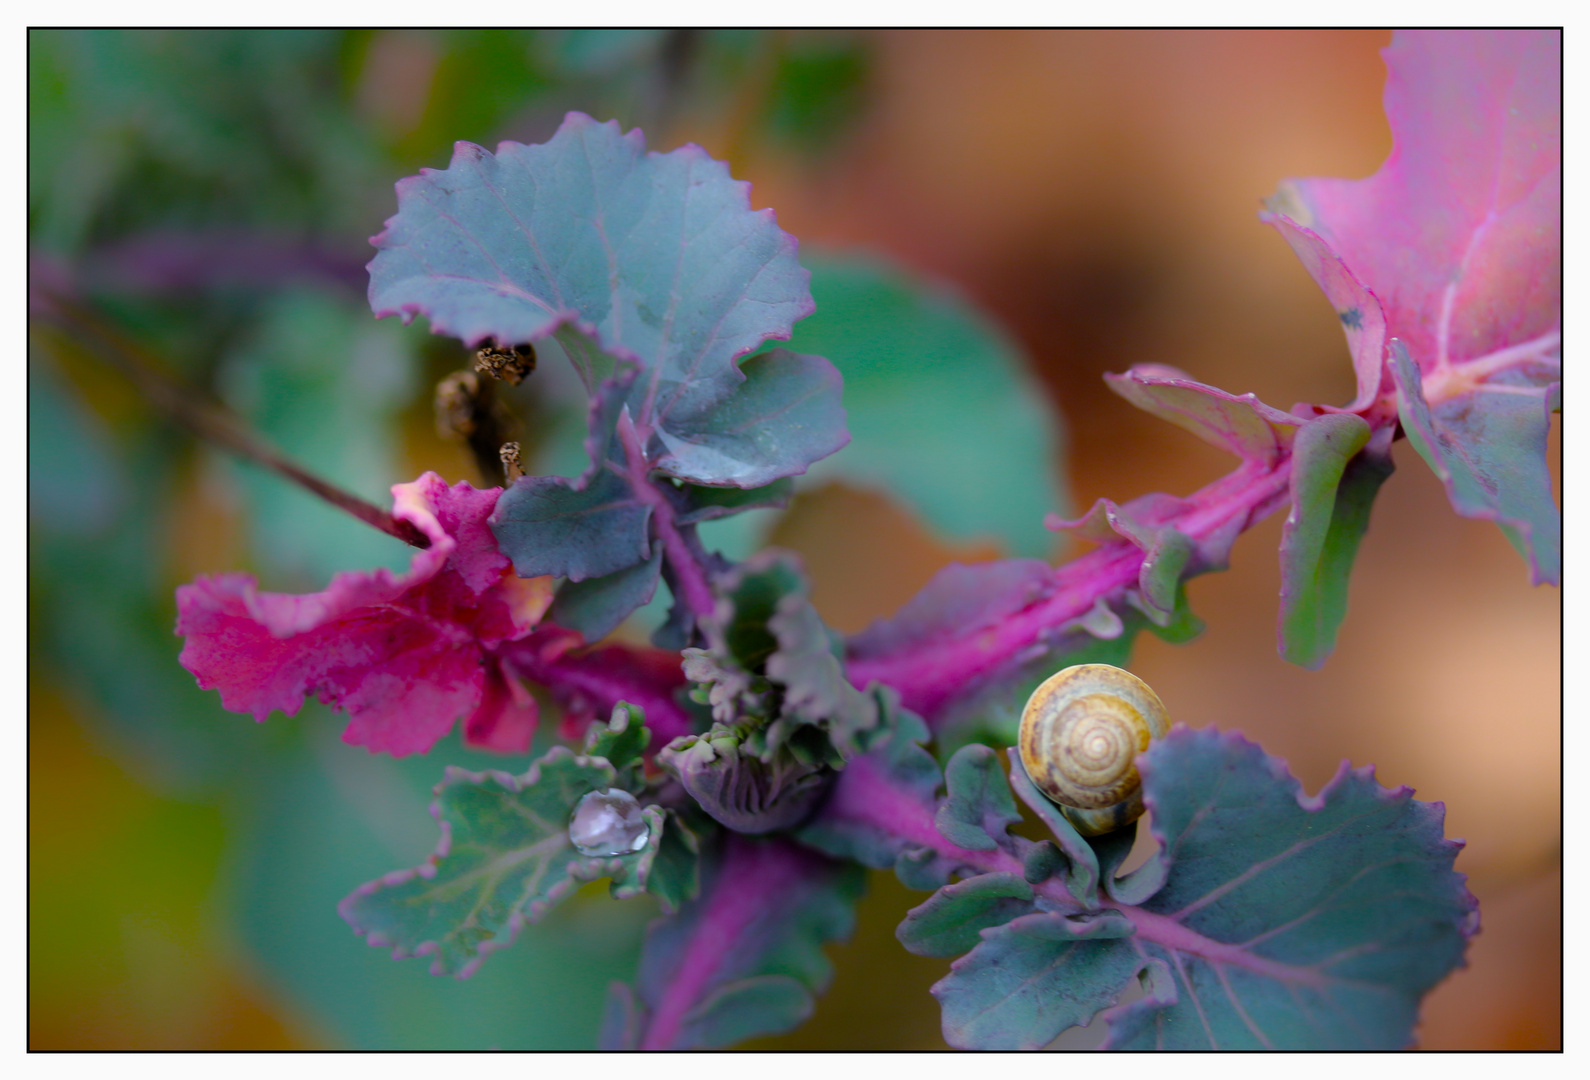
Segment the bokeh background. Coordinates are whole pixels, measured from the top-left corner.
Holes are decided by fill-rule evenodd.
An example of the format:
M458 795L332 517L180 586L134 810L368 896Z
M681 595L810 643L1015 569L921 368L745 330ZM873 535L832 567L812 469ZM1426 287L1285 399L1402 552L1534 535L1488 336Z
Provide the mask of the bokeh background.
M948 561L1067 552L1035 527L1044 510L1200 487L1231 467L1218 451L1112 397L1099 375L1155 360L1276 405L1351 398L1352 372L1334 315L1283 241L1257 220L1258 202L1288 175L1367 176L1391 146L1380 104L1386 32L32 32L29 53L29 220L33 285L73 297L164 368L227 403L293 457L371 499L426 469L479 483L471 456L435 432L431 388L464 361L458 343L371 318L363 299L366 240L394 210L393 180L447 162L451 141L545 140L569 108L643 128L655 150L693 140L730 165L828 273L811 333L862 341L877 310L896 320L877 350L901 362L853 375L858 410L880 433L847 465L806 481L791 508L721 539L730 550L768 539L803 555L824 617L848 633L893 610ZM360 881L421 859L435 843L426 794L445 764L486 765L451 738L426 758L394 762L339 743L340 720L315 706L261 725L225 712L177 664L172 589L197 573L246 568L277 589L316 589L334 569L404 562L402 546L174 429L60 319L39 318L29 334L29 1038L32 1049L590 1046L607 982L629 976L651 901L617 902L590 886L464 984L368 948L336 917L335 902ZM1442 803L1485 920L1468 965L1428 997L1418 1038L1425 1048L1545 1049L1561 1046L1561 617L1557 590L1536 588L1495 526L1457 518L1425 465L1403 444L1362 548L1338 651L1320 673L1288 666L1275 655L1278 517L1239 539L1230 571L1193 580L1188 596L1209 629L1186 646L1141 639L1133 663L1183 723L1244 731L1317 791L1344 757ZM752 1045L780 1049L942 1048L931 986L949 963L908 956L891 930L920 896L875 873L852 941L831 948L837 976L808 1026ZM513 401L545 472L569 446L567 385L536 376ZM967 425L971 400L1026 418L1006 431ZM846 312L846 265L880 291Z

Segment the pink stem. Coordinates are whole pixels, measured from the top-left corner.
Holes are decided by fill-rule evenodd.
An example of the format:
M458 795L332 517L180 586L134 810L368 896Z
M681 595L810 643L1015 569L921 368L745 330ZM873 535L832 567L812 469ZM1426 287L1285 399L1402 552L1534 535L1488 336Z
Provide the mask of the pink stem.
M639 1046L643 1050L669 1049L674 1045L685 1015L701 1001L726 962L740 945L740 937L772 906L813 874L818 856L783 840L751 840L732 832L727 835L725 853L710 894L699 916L677 971L655 1005L655 1012Z
M605 718L620 700L640 707L652 736L651 743L653 750L692 730L690 717L675 699L675 691L684 681L678 653L613 644L586 650L562 649L562 642L549 642L538 636L504 646L504 653L516 673L546 686L572 715Z
M673 570L678 585L679 596L696 616L711 616L715 607L715 600L704 569L694 555L676 523L674 508L665 495L654 487L649 478L650 469L631 418L626 411L620 414L617 429L625 454L631 486L639 499L652 507L652 519L658 540L663 544L665 556Z
M1128 540L1108 543L1054 570L1055 591L994 625L967 627L967 633L955 638L931 640L911 651L872 658L853 659L848 666L848 679L860 688L876 680L901 692L903 706L932 721L941 709L982 678L1015 662L1020 654L1043 642L1045 636L1086 615L1101 598L1112 598L1137 583L1145 554ZM1268 467L1250 462L1193 495L1185 508L1169 523L1198 542L1213 537L1236 522L1241 532L1288 502L1291 458L1287 456Z

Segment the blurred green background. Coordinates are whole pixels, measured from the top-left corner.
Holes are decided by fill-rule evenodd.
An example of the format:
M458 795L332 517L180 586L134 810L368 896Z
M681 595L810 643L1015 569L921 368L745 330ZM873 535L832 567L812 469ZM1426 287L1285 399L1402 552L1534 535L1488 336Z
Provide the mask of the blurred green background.
M589 1047L609 980L629 977L652 901L616 902L589 886L464 983L367 947L336 915L335 902L362 881L423 859L436 842L427 794L446 764L520 768L445 740L429 757L394 762L339 743L341 719L314 705L261 725L227 712L176 663L173 588L197 574L246 568L275 590L311 591L336 570L406 563L407 549L260 470L199 443L151 409L49 298L67 296L171 373L226 403L285 453L372 502L425 469L482 483L465 448L436 434L431 388L467 359L457 343L369 316L363 269L400 177L447 163L452 142L544 141L570 108L644 129L654 150L694 140L723 160L802 242L819 312L798 328L794 347L831 356L844 374L854 444L803 480L792 509L733 518L708 539L737 557L767 538L804 555L824 617L847 632L890 612L948 560L1057 555L1041 515L1156 490L1186 493L1228 468L1217 453L1108 396L1098 374L1156 360L1277 404L1351 398L1351 369L1329 309L1280 240L1254 221L1256 204L1284 175L1367 175L1390 146L1379 107L1382 32L1338 32L32 31L29 41L29 268L39 314L29 333L29 1039L31 1048ZM1300 672L1274 657L1277 520L1238 543L1231 572L1197 580L1190 597L1211 630L1191 646L1142 643L1137 664L1181 721L1245 730L1317 789L1344 755L1445 802L1487 920L1470 964L1430 998L1423 1046L1537 1048L1560 1045L1560 614L1554 590L1533 590L1495 527L1456 519L1420 461L1404 453L1365 543L1340 651L1322 673ZM948 964L905 955L891 929L920 897L875 874L853 941L835 948L837 982L808 1027L758 1047L885 1049L943 1047L928 989ZM546 364L508 397L539 472L577 472L581 417L576 383ZM1517 737L1500 751L1483 733L1500 708L1519 718ZM1491 773L1502 758L1519 802L1497 815ZM643 635L661 600L619 633Z

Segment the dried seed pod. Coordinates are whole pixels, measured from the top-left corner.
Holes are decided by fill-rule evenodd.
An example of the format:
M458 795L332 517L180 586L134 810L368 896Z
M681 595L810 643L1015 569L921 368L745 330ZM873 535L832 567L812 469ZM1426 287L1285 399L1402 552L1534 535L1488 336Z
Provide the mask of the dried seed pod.
M500 348L490 342L476 351L475 371L507 382L511 385L517 385L536 368L537 359L534 347L529 344L516 345L510 348Z
M1023 710L1018 747L1022 764L1036 787L1060 806L1062 812L1084 836L1103 834L1135 821L1144 811L1135 757L1169 729L1169 717L1159 698L1147 684L1125 670L1107 664L1085 664L1066 668L1047 679L1034 691Z

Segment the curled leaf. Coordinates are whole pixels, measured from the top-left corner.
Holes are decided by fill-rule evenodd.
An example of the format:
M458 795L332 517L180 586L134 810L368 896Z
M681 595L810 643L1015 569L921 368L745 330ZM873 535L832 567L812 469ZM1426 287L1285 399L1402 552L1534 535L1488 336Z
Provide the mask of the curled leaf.
M1291 473L1292 507L1284 525L1280 552L1282 579L1280 618L1281 654L1289 661L1316 669L1332 652L1339 627L1345 616L1348 584L1357 547L1368 526L1369 510L1376 494L1393 469L1389 451L1392 429L1385 427L1372 434L1369 424L1351 412L1323 415L1304 426L1297 436Z
M939 831L953 842L964 848L991 850L999 846L1010 846L1012 841L1007 831L1009 827L1022 819L1016 808L995 751L985 746L973 744L959 750L945 767L946 795L935 814L935 823Z
M739 742L730 732L715 732L709 735L680 737L659 752L658 762L676 777L703 810L720 823L738 832L754 835L794 827L807 817L826 791L833 772L820 763L801 763L785 752L774 755L770 762L740 749Z
M1136 366L1123 375L1107 374L1105 378L1112 390L1136 406L1187 429L1209 443L1262 466L1271 466L1285 453L1302 420L1263 404L1252 394L1235 395L1197 381L1177 369L1165 365L1147 364Z

